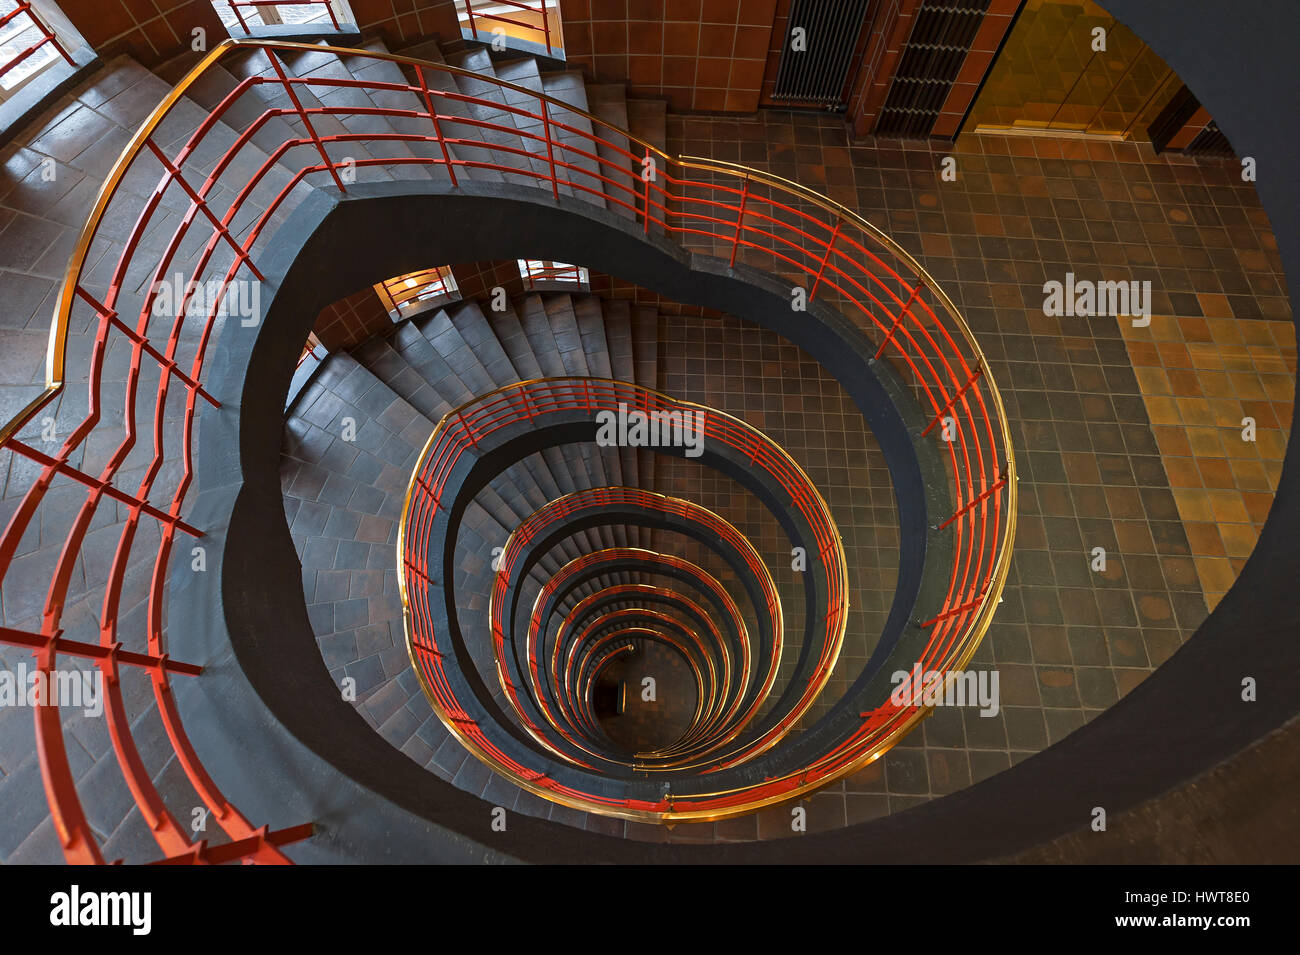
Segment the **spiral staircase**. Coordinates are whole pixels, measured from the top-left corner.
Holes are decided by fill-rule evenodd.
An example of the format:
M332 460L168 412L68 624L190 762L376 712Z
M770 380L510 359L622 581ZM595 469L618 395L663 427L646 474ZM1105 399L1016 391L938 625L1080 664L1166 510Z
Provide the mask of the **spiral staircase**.
M756 170L665 153L663 107L529 57L495 59L476 45L426 43L392 53L378 40L349 49L235 40L151 72L122 57L63 99L5 163L4 206L31 221L14 253L32 278L11 302L18 330L4 395L3 663L33 651L39 669L99 671L107 693L103 720L54 706L2 711L6 861L306 861L498 858L516 853L491 847L494 809L626 842L670 841L696 821L724 819L796 800L878 758L920 723L927 706L891 700L893 670L959 671L971 658L996 608L1014 533L1015 464L999 396L974 339L942 289L889 237L829 199ZM557 288L431 309L343 351L302 353L314 317L333 300L414 268L517 256L574 262L654 290L654 305ZM599 439L601 421L629 412L698 424L701 449ZM738 381L700 375L725 348L791 360L794 376L741 366ZM257 286L263 307L250 321L218 307L232 289ZM848 424L807 429L775 412L798 401ZM705 338L683 342L682 303L708 318ZM157 287L179 272L191 291L161 306ZM867 484L822 493L836 463ZM654 708L638 697L652 673Z

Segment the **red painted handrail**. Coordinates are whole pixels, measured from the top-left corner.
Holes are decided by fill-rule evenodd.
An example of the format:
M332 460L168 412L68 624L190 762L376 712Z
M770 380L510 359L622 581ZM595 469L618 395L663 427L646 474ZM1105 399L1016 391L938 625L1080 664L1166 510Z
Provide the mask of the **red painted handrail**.
M0 29L20 16L26 16L42 35L41 39L20 51L0 66L0 78L26 60L47 44L51 45L63 60L75 67L75 61L51 29L36 12L27 0L19 0L15 8L0 18Z
M241 12L239 8L276 8L284 6L323 6L328 14L334 30L341 30L341 25L334 10L332 0L281 0L225 0L240 26L248 36L252 31Z
M544 45L549 56L554 53L550 20L549 3L545 0L541 0L537 6L517 0L477 0L479 7L477 12L474 7L475 0L461 0L464 6L471 33L475 40L480 40L477 21L484 20L511 25L542 34ZM506 6L528 13L540 14L542 23L540 28L529 22L495 13L485 12L485 7Z
M743 700L744 691L750 683L753 652L747 625L732 597L713 576L686 560L638 548L616 547L585 554L569 562L543 584L534 602L524 643L535 700L555 730L574 746L579 743L552 717L546 694L540 690L544 684L555 694L558 679L550 674L557 668L553 658L551 672L539 666L537 650L543 625L542 607L577 576L609 563L632 560L655 567L671 568L687 575L701 591L709 594L723 609L739 636L740 661L735 680L737 689L734 702L723 718L733 727L717 744L722 745L734 739L744 727L746 719L737 717L737 711ZM767 608L773 616L770 622L775 644L780 646L783 621L778 611L779 599L765 567L760 560L757 567L749 567L770 595ZM504 633L503 607L494 599L489 606L489 617L494 634ZM581 602L570 611L565 623L580 615ZM560 751L555 751L563 757L585 765ZM561 640L557 633L557 648Z
M930 617L924 659L944 667L968 660L991 617L1005 574L1014 525L1015 473L1005 414L991 377L976 342L954 307L910 255L856 214L801 187L752 169L692 158L676 158L559 100L487 76L475 79L512 91L511 105L430 85L429 77L466 72L398 56L301 44L231 39L209 53L142 125L106 180L77 243L56 303L44 391L0 430L0 447L29 461L27 484L0 537L0 585L12 589L14 562L37 527L62 527L67 535L54 558L43 608L29 619L8 621L0 640L32 649L48 675L66 645L65 611L70 600L84 600L79 554L106 506L116 511L117 549L90 593L101 648L131 651L149 671L158 714L188 779L233 841L258 843L246 858L284 860L278 846L239 814L207 775L184 731L170 689L163 610L177 535L201 547L202 531L184 518L193 472L193 424L200 411L224 414L203 386L206 358L227 294L257 282L257 251L305 183L347 191L343 170L422 165L446 170L453 183L482 169L534 180L553 197L589 196L698 252L783 275L886 340L885 353L931 414L946 419L939 428L955 507L944 532L952 535L954 560L945 597ZM64 853L71 861L102 862L68 763L57 707L36 709L37 746L46 793ZM243 78L175 151L154 136L189 88L227 56L248 51L266 57L272 69ZM168 859L185 836L168 822L130 744L129 716L110 698L114 751L136 802ZM859 736L796 780L773 781L774 799L842 771L854 760L878 754L896 728L915 713L868 715ZM328 52L401 64L413 75L401 81L288 75L279 58L285 53ZM58 423L54 402L64 391L70 331L87 327L89 349L74 371L88 389L82 411L66 401L56 407L73 421ZM318 121L365 115L426 123L424 132L319 134ZM340 87L410 95L410 107L302 106L302 89L326 103ZM288 117L306 131L258 155L251 176L239 161L272 120ZM330 153L394 141L432 146L433 155L347 157ZM110 408L102 383L107 365L122 355L130 366ZM188 282L167 310L157 299L183 261ZM120 651L96 659L112 694L125 658ZM70 522L45 517L67 512L65 488L76 485L84 495ZM748 797L719 796L698 812L724 811ZM258 94L263 86L283 94L290 105L266 106ZM259 103L249 124L233 118L235 103ZM490 106L498 122L464 115L466 105ZM124 615L142 585L143 623ZM47 433L42 414L57 427L48 448L38 448L34 435ZM110 220L136 223L120 238L103 227ZM518 146L485 142L479 134L505 132ZM677 815L698 811L689 800L669 801ZM550 784L536 771L520 770L536 789ZM271 173L291 159L295 168L272 185ZM144 251L151 233L163 239L161 251ZM664 806L646 804L633 810L666 813Z

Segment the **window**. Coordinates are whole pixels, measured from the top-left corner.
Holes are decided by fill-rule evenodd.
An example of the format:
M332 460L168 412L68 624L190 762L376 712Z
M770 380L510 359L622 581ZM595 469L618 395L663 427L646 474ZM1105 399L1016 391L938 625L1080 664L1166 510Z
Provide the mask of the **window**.
M49 9L47 4L36 5L18 0L0 0L0 103L9 98L44 71L59 63L76 66L70 51L84 42L78 37L70 36L63 28L65 21L55 8Z
M227 30L234 37L263 31L267 28L304 27L314 30L324 29L341 30L356 23L345 0L301 0L295 3L268 2L268 0L213 0L213 5Z
M459 291L449 266L444 266L392 278L375 286L375 290L394 322L398 322L446 303L459 300Z
M586 268L574 265L544 260L532 260L518 259L518 264L521 276L529 290L540 288L550 289L579 287L584 290L589 290L589 274Z
M564 59L563 43L558 0L456 0L456 8L463 38L491 44L497 37L506 48L547 55L559 59Z
M297 368L301 368L309 359L313 359L318 363L322 361L328 353L313 330L309 335L303 351L297 363Z

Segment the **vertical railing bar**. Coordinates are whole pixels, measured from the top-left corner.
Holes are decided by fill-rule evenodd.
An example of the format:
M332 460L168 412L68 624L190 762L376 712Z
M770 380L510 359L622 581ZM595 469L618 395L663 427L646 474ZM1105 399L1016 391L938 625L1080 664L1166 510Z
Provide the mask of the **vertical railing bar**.
M832 253L834 244L836 241L843 223L842 217L838 216L831 237L828 242L825 256L823 258L808 297L811 302L815 296L818 287L822 279Z
M251 35L251 30L238 9L238 4L233 0L229 0L229 5L239 24L244 31L246 35Z
M421 89L422 95L436 134L453 187L458 187L457 177L441 127L438 115L433 106L430 90L422 65L416 64L415 70Z
M465 6L470 26L471 32L475 40L478 40L478 33L474 13L472 7L472 0L465 0Z
M730 258L729 267L734 268L738 251L740 239L743 229L743 222L749 193L750 179L746 174L743 183L741 199L738 209L738 214L732 252Z
M547 101L543 96L539 96L539 102L541 106L541 113L544 125L544 131L547 147L547 152L550 169L550 177L553 189L553 196L558 203L559 198L558 183L552 136Z
M265 51L278 77L324 161L328 170L341 192L347 191L339 175L327 153L323 142L314 127L287 77L281 64L270 47L266 47Z

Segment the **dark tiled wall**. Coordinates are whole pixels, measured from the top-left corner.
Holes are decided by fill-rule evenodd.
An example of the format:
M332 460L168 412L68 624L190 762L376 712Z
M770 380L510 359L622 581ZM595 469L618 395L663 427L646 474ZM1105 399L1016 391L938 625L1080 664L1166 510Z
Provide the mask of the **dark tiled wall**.
M209 0L60 0L60 7L94 49L105 57L128 53L146 65L154 65L191 49L192 32L197 26L206 30L209 48L229 36ZM460 37L453 0L349 0L359 29L364 33L378 32L390 43L403 43L436 34L448 39Z
M626 82L635 95L665 97L673 109L684 111L754 111L759 105L777 0L562 0L561 7L568 63L587 69L602 82Z
M333 351L355 347L374 335L382 333L391 327L392 321L373 288L367 288L334 303L322 311L316 321L315 334L327 351Z
M146 65L153 65L191 48L192 32L195 28L205 29L209 48L229 36L209 0L60 0L60 8L92 47L104 57L128 53Z
M359 28L365 33L378 30L389 44L407 42L435 34L445 39L457 38L460 34L453 0L349 0Z

